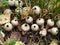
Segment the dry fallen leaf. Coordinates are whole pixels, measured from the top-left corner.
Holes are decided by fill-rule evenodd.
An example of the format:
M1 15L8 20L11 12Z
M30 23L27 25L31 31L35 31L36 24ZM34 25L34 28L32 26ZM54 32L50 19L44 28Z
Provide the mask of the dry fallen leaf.
M27 16L32 13L32 11L31 7L24 7L21 13L21 15L22 19L26 19Z
M4 14L0 15L0 25L4 24L8 22L10 22L10 15L8 14Z
M20 40L20 36L21 36L19 32L12 32L10 37L10 41L12 39L20 41L18 40Z

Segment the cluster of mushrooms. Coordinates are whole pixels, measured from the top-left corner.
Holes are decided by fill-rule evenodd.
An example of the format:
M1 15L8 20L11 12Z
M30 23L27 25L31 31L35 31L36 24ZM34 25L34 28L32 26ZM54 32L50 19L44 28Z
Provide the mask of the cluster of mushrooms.
M52 19L50 18L46 20L45 19L40 17L41 9L40 7L36 5L32 7L31 6L25 7L22 6L24 5L23 1L19 0L20 1L16 0L8 0L9 7L10 6L16 6L15 13L20 13L21 18L17 18L15 15L11 21L11 17L12 15L10 14L14 14L13 13L11 9L7 9L3 11L5 12L1 15L0 16L0 24L4 30L5 31L9 32L13 30L15 26L16 27L20 24L21 24L19 32L20 31L22 31L22 35L23 33L24 35L28 33L28 31L38 32L38 34L42 37L48 36L46 35L49 33L51 33L53 35L57 35L59 32L60 24L60 20L56 21L56 22ZM43 11L43 15L45 15L45 17L48 12L45 8ZM48 45L59 45L53 41ZM4 38L6 36L1 30L2 37ZM17 41L17 44L14 45L19 45ZM2 45L1 39L0 42ZM19 44L22 45L26 45L24 44ZM19 8L18 6L19 4ZM34 18L34 16L35 16L35 17ZM20 22L20 23L19 24L19 22Z

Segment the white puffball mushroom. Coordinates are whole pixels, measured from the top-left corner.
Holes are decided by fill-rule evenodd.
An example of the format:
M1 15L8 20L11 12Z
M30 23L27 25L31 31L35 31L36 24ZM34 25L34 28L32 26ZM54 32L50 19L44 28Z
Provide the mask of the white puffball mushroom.
M16 20L12 20L11 22L13 26L17 26L18 25L18 21Z
M4 29L7 31L11 31L13 27L11 23L7 23L4 25Z
M19 0L15 0L15 6L18 7L19 3L21 8L23 6L23 2L21 0L17 1Z
M40 18L36 20L36 23L39 25L44 25L44 19L42 17L40 20Z
M46 29L41 30L39 33L41 36L46 36L47 34L47 33Z
M14 6L15 0L8 0L8 4L11 6Z
M52 26L54 26L54 21L52 19L48 19L47 21L47 25Z
M25 24L27 23L21 25L21 29L24 31L29 31L30 29L30 28L29 24Z
M17 13L20 11L21 14L22 10L21 7L19 10L19 8L18 6L15 10L16 14Z
M41 10L39 6L35 6L32 8L33 10L36 14L40 14Z
M59 29L60 27L60 20L58 20L56 24Z
M10 9L6 9L4 12L4 14L12 14L12 11Z
M26 19L27 24L28 23L32 23L33 22L33 18L30 16L29 15Z
M53 35L57 35L58 33L58 28L57 27L53 27L52 29L51 27L51 32Z
M38 31L39 30L39 26L36 24L32 24L31 29L34 31Z

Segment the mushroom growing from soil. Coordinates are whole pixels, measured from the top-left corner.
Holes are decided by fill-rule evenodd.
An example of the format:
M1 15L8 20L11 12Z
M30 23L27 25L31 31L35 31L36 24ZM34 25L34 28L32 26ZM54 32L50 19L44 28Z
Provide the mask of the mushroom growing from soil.
M8 0L8 4L11 6L14 6L15 2L15 0Z
M17 26L19 24L17 18L15 17L11 22L13 26Z
M40 30L39 29L39 26L36 24L32 24L31 26L31 30L36 31Z
M25 24L27 23L23 24L22 23L21 29L24 31L29 31L30 29L30 28L29 24Z
M47 31L54 35L57 35L58 33L58 28L56 27L54 27L50 29Z
M18 7L20 5L21 8L23 6L23 2L20 0L15 0L15 2L14 2L16 7Z
M60 28L60 21L59 19L56 23L57 27Z
M45 29L43 29L38 33L42 36L46 36L47 34L47 30Z
M22 33L26 34L26 32L30 30L30 25L26 23L25 23L21 25Z
M38 18L36 21L37 24L41 26L42 26L43 29L44 27L44 22L45 22L43 18Z
M16 20L12 20L11 22L13 26L17 26L18 25L18 21Z
M54 21L52 19L48 19L47 21L47 25L51 27L54 26Z
M11 31L13 27L11 23L6 23L3 28L7 31Z
M33 23L33 18L30 16L29 15L26 19L26 22L29 23Z
M32 8L35 14L40 14L41 10L42 9L38 6L35 6Z

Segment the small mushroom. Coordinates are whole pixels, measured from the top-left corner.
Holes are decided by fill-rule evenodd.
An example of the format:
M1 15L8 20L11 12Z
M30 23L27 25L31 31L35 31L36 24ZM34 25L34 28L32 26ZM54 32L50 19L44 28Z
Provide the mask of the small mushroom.
M38 31L39 30L39 26L36 24L32 24L31 29L34 31Z
M47 25L51 27L54 26L54 21L52 19L48 19L47 21Z
M24 6L23 5L23 2L20 0L15 0L15 6L18 7L20 3L20 7Z
M27 24L28 23L32 23L33 22L33 18L30 16L29 15L26 19Z
M3 28L7 31L11 31L13 27L11 23L6 23Z
M28 30L29 32L30 28L29 24L24 23L24 25L23 23L21 27L22 31L22 35L25 35Z
M42 30L38 33L42 36L46 36L47 34L47 30L45 29Z
M12 20L11 22L13 26L17 26L18 25L18 21L16 20Z
M24 23L23 25L22 23L21 29L24 31L29 31L30 29L30 28L29 24Z
M11 22L13 26L17 26L19 23L16 17L14 17L14 18Z
M56 23L57 27L60 28L60 21L59 19Z
M38 6L35 6L32 8L33 10L36 14L40 14L41 10L42 9Z
M42 18L40 18L36 20L36 23L39 25L44 25L44 19Z
M8 4L11 6L14 6L15 0L8 0Z
M58 33L58 28L56 27L54 27L50 29L47 31L53 34L53 35L57 35Z

